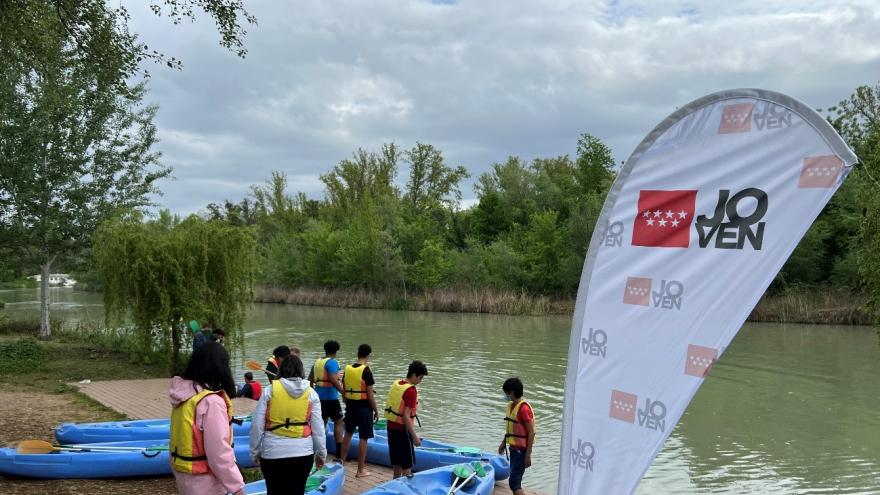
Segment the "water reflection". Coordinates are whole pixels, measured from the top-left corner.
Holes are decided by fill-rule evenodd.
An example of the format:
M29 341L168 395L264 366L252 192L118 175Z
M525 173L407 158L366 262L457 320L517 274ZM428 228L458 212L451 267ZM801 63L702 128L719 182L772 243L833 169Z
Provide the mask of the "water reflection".
M744 327L706 381L641 483L638 494L766 493L783 494L818 493L878 493L880 481L880 397L876 385L880 349L872 329L805 325L748 325ZM489 450L496 449L502 435L504 402L500 387L507 376L520 375L537 414L538 439L533 456L534 466L526 473L526 485L548 494L555 492L558 466L563 388L570 322L566 317L534 317L382 311L256 304L247 320L245 345L234 356L237 377L242 376L244 359L264 360L281 343L300 346L307 366L319 356L323 342L331 337L342 343L341 361L353 361L358 344L367 342L375 349L372 362L381 401L391 381L404 375L408 362L417 358L426 362L431 373L419 388L424 401L421 415L424 435ZM53 307L68 318L100 317L100 295L53 290ZM37 290L0 292L10 312L38 315Z

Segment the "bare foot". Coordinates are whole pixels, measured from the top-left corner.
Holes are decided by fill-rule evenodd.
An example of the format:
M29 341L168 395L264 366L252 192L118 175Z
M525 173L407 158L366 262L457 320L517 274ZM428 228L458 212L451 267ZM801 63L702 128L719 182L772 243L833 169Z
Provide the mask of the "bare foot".
M357 478L367 477L372 475L373 474L368 471L364 470L365 471L358 471L355 476Z

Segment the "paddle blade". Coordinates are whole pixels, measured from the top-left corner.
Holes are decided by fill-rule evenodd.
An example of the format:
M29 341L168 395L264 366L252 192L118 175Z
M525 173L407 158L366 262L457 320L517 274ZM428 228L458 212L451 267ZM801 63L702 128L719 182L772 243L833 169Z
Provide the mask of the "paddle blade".
M277 377L277 374L264 369L257 361L253 360L248 360L245 364L248 369L255 371L262 371L266 373L270 374Z
M17 453L22 454L47 454L60 450L60 448L54 446L48 442L40 440L23 440L18 442L15 448Z

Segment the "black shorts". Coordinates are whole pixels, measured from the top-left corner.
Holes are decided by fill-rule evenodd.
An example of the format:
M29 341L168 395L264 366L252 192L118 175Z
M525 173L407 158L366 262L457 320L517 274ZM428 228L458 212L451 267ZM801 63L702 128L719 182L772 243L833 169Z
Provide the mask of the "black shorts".
M369 406L354 405L353 407L350 402L346 407L344 422L346 433L352 433L357 429L359 438L362 439L374 438L373 425L373 413Z
M339 400L320 400L321 406L322 418L325 422L329 419L336 421L343 417L342 410Z
M411 469L415 461L415 454L414 447L410 439L409 433L406 429L400 430L388 428L387 432L388 442L388 448L391 466L399 466L404 470Z

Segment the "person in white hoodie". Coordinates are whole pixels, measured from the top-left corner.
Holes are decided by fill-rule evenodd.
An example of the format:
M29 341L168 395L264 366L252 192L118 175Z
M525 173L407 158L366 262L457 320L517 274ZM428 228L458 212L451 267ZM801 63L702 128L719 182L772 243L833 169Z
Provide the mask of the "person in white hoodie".
M254 463L259 465L266 483L267 495L284 494L302 495L313 463L318 468L323 467L326 457L326 439L319 397L305 378L303 364L299 357L292 355L282 361L278 379L265 389L252 416L252 426L250 432L250 452Z

